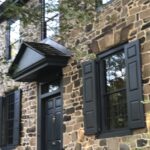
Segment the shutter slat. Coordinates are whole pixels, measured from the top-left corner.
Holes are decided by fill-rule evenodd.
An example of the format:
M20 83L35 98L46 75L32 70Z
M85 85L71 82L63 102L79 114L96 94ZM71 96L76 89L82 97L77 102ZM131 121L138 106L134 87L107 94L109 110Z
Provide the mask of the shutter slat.
M20 111L21 107L21 90L17 90L16 92L15 90L14 97L14 121L13 136L13 145L18 145L19 144L20 134L20 118L21 112L20 114L21 110Z
M84 122L85 134L89 135L92 134L96 134L98 132L97 115L97 110L96 103L97 105L96 95L96 85L95 68L95 63L94 61L91 61L83 63L82 68L83 66L83 72L82 70L83 76L83 91L84 105L83 109L84 113Z
M139 40L135 41L126 45L125 46L126 63L127 71L126 69L127 75L127 91L128 109L128 115L129 125L130 129L140 128L145 127L144 116L144 110L143 105L141 102L143 98L142 93L142 85L141 70L140 57L140 53Z

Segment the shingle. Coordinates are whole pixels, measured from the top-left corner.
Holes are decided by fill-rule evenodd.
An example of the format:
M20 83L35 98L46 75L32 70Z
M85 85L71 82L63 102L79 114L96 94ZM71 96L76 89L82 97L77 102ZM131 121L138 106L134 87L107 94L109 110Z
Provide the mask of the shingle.
M63 56L67 56L65 54L58 50L54 48L47 44L42 43L28 42L23 43L26 44L28 46L32 47L32 48L37 50L43 53L47 56L47 55L50 56L48 55L52 56L50 55Z

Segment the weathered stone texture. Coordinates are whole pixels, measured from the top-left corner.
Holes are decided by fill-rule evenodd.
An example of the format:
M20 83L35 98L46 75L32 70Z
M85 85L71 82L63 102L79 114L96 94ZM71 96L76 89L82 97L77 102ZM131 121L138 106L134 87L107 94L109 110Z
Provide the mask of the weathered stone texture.
M129 42L140 38L141 49L142 71L144 97L146 101L150 101L150 30L150 0L115 0L106 6L102 11L96 13L95 22L89 23L84 27L73 29L69 32L63 35L65 39L65 47L76 48L80 52L85 52L84 55L90 52L98 53L125 42ZM147 128L134 131L132 135L120 137L112 137L108 139L98 138L94 136L87 136L84 134L83 111L83 99L82 72L80 64L72 58L68 64L63 70L63 110L63 145L65 150L134 150L138 149L149 150L150 148L149 133L146 131L150 131L150 114L149 116L150 108L149 104L144 104L146 123ZM6 76L10 63L4 63L5 41L6 22L0 24L0 94L2 95L12 89L19 87L23 90L21 124L21 139L20 144L15 150L36 150L37 138L37 83L17 83ZM21 27L22 36L22 40L29 41L40 41L40 25L36 26L32 24L25 28ZM38 4L38 0L33 0L28 3L29 8L33 4ZM83 54L82 60L86 59Z
M96 14L95 22L93 24L89 23L83 29L79 30L74 30L70 31L71 34L68 33L65 40L67 44L64 45L74 47L77 49L91 53L92 52L96 54L126 42L130 42L138 39L140 40L141 54L143 87L144 95L143 94L144 100L150 101L150 58L149 56L150 52L150 32L149 28L150 18L150 0L115 0L109 4L101 11ZM150 130L150 116L148 112L150 112L150 108L149 104L144 104L145 109L145 113L146 123L147 128L143 129L135 130L132 135L125 136L121 137L112 137L108 139L98 138L94 136L88 136L84 135L84 126L82 114L83 113L82 86L82 76L79 76L78 70L81 72L81 68L78 68L76 63L71 59L67 67L63 69L64 78L64 117L70 115L69 119L65 119L64 124L66 129L64 132L64 139L65 137L64 146L65 150L76 149L89 150L133 150L140 149L144 150L149 149L149 133L146 132ZM65 113L71 108L74 107L74 111L70 114ZM141 143L143 138L147 143ZM69 81L65 81L66 78L69 78ZM75 135L77 136L70 136ZM68 89L71 88L71 90Z

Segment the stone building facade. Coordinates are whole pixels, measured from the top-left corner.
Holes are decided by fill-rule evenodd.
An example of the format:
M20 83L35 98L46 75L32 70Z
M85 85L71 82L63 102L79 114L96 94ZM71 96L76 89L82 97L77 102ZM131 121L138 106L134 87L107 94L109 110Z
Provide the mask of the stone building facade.
M89 135L85 135L84 125L84 101L83 96L84 92L83 87L83 77L82 72L83 70L82 63L85 59L79 61L72 55L65 67L62 67L61 88L61 95L63 102L62 117L63 115L62 126L62 147L66 150L141 150L150 150L150 135L149 131L150 127L150 103L149 105L150 97L150 0L112 0L112 1L99 9L99 11L95 11L95 22L89 22L85 27L73 29L66 33L64 46L70 48L70 49L75 47L77 50L89 53L101 54L108 50L110 50L126 43L131 43L134 41L139 40L140 45L140 49L142 81L143 100L144 112L144 118L145 126L144 128L134 129L131 134L126 134L122 136L117 135L113 136L101 137L93 134ZM11 149L20 150L35 150L39 149L43 150L49 149L47 146L42 149L39 145L43 140L39 136L39 102L39 84L42 83L37 81L33 82L17 82L6 75L12 63L11 61L5 61L5 46L6 40L5 36L7 23L4 20L0 25L0 66L0 93L2 97L7 93L18 88L22 90L21 106L20 113L21 111L20 122L20 133L19 142L16 147ZM30 42L41 42L41 24L38 25L29 25L25 28L21 27L20 29L22 33L22 40ZM30 6L33 3L39 3L35 0L33 2L29 1L26 5ZM19 61L21 61L23 57L18 57ZM57 147L52 149L57 150Z

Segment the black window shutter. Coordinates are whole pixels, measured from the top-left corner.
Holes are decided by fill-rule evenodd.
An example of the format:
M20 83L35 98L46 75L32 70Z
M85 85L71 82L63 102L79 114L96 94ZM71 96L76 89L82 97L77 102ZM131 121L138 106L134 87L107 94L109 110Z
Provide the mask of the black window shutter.
M95 61L89 61L84 63L83 63L82 67L83 79L83 94L84 104L83 108L84 118L84 122L85 134L89 135L92 134L96 134L98 131L97 112L97 107L96 86L96 76L95 72L96 68L95 68L96 66Z
M2 105L3 97L0 97L0 147L2 144L2 113L3 113L2 109Z
M6 40L6 45L5 48L6 46L5 51L5 56L6 60L9 60L11 56L10 49L10 24L8 21L7 26L5 38Z
M16 90L14 94L14 122L13 137L13 145L18 145L19 144L20 136L20 118L21 112L20 114L21 110L21 90Z
M135 41L126 45L125 46L126 64L127 70L126 68L127 78L127 92L128 110L128 116L130 130L131 129L141 128L145 126L144 117L144 110L143 105L141 102L143 97L142 94L142 83L141 72L140 55L140 49L139 40L138 40L136 41Z

